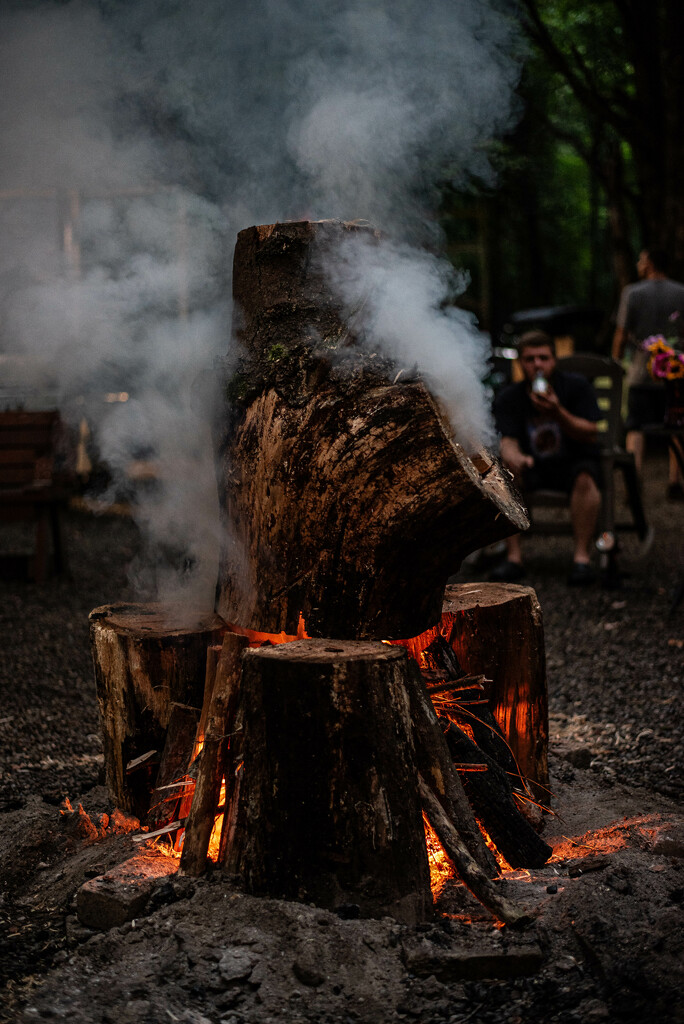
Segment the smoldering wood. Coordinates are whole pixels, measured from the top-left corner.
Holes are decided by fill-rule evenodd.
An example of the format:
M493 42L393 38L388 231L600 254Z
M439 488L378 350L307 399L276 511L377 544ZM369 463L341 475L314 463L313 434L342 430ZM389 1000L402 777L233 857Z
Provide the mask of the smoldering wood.
M206 654L205 677L201 710L196 723L186 761L186 773L191 782L191 786L181 791L178 809L178 816L187 819L189 815L200 766L200 759L199 754L206 729L216 677L218 664L221 651L221 644L212 644L207 649ZM176 848L180 848L181 834L176 839Z
M478 900L501 922L512 927L525 927L531 920L531 916L526 910L517 907L503 895L500 889L472 858L463 840L425 779L421 776L419 780L419 791L424 811L442 846L462 881Z
M476 821L459 777L418 666L412 659L407 664L406 682L410 703L413 736L418 770L434 792L454 828L458 830L470 854L482 871L493 877L500 873L495 859L487 847Z
M513 584L479 583L450 585L445 590L441 623L424 634L404 643L410 654L420 661L420 651L439 633L446 637L464 671L470 674L483 674L491 681L490 707L522 773L529 782L535 797L542 802L548 801L548 705L543 622L541 607L533 588Z
M461 777L465 793L477 817L508 864L514 868L543 866L552 854L552 850L537 834L531 826L519 812L514 800L508 775L500 766L454 724L443 720L442 725L445 730L446 740L453 760L463 766L474 765L486 765L486 771L473 771L463 770Z
M180 864L180 872L197 877L205 871L210 838L218 810L219 797L226 764L226 748L229 742L228 732L234 719L239 687L242 654L248 643L248 638L227 632L224 639L215 674L207 709L206 724L196 784L186 825Z
M330 908L345 904L358 904L361 916L392 916L405 922L426 920L432 913L428 863L414 757L409 701L405 685L407 662L404 650L381 643L319 640L302 640L274 647L248 650L244 655L237 728L241 730L241 751L244 763L225 868L239 877L250 892L302 900Z
M90 630L97 695L103 735L106 777L111 797L115 805L143 819L149 809L150 787L143 773L126 774L126 765L150 749L163 749L174 702L200 709L202 702L207 645L219 640L225 625L215 613L201 616L156 604L116 604L97 608L90 614Z
M172 708L163 751L145 823L152 829L158 829L181 815L179 803L186 791L182 783L191 759L198 721L198 712L191 709L176 706Z
M310 636L389 639L416 635L439 619L445 582L470 550L527 527L526 515L497 464L483 458L484 474L451 435L450 427L421 380L397 378L396 371L363 351L324 271L326 255L353 232L374 239L369 230L336 222L302 222L251 227L238 235L234 263L234 296L239 315L236 332L242 351L242 364L228 385L231 400L217 434L220 463L220 503L229 538L220 567L218 610L228 622L266 632L295 634L301 612Z

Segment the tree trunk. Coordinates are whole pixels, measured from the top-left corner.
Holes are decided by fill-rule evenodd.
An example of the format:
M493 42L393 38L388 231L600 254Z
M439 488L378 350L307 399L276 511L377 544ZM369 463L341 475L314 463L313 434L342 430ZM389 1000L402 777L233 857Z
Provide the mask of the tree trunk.
M248 651L244 657L238 719L244 763L232 839L227 852L226 869L239 875L249 891L285 898L297 898L330 908L357 904L361 916L393 916L408 923L423 920L431 914L432 901L405 680L407 667L405 652L380 643L349 643L327 640L306 640Z
M221 503L229 539L221 564L218 610L228 622L264 632L296 634L301 614L309 636L381 639L414 635L438 620L446 580L469 551L528 526L525 516L497 463L484 452L468 454L451 438L450 429L424 385L413 376L392 383L397 369L363 355L333 298L322 266L330 247L356 228L332 222L302 222L250 228L239 234L235 254L234 291L241 318L238 335L243 347L243 364L227 388L235 404L221 431Z
M489 704L524 778L528 780L535 797L543 802L548 802L548 710L543 623L540 605L532 588L512 584L474 583L446 587L441 625L403 644L420 664L421 653L439 633L446 637L464 671L473 675L481 674L492 681Z
M225 625L216 614L198 618L158 604L122 604L99 607L90 614L90 628L97 694L103 732L106 776L110 794L116 806L143 818L149 809L150 791L147 778L138 773L126 776L127 763L152 749L163 750L173 707L178 704L199 710L202 705L207 647L220 640Z

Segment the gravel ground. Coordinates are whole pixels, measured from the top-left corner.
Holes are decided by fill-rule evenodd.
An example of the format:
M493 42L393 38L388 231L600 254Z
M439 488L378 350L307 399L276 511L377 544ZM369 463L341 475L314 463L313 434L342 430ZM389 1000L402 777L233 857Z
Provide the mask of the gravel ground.
M571 552L568 539L526 538L527 583L536 588L545 617L550 705L552 789L564 817L548 821L544 835L555 849L553 862L531 876L506 881L543 909L531 933L518 939L492 930L490 918L452 882L441 895L439 923L411 930L385 922L348 922L309 908L241 896L223 877L163 886L142 924L93 933L79 926L72 905L80 883L132 854L130 839L110 825L95 840L69 830L79 817L60 814L57 806L64 797L82 799L94 822L107 807L88 638L87 615L94 606L131 598L125 572L140 547L136 529L128 519L72 513L67 524L72 580L39 587L19 582L0 582L0 973L8 985L0 997L0 1022L69 1018L73 1024L118 1021L248 1024L299 1021L382 1024L407 1020L430 1024L640 1021L676 1021L684 946L681 907L684 896L684 830L673 799L681 797L684 735L679 707L684 669L684 603L668 617L670 597L683 569L684 505L665 504L665 460L658 454L648 463L648 514L657 534L649 555L641 561L635 540L625 539L620 563L626 575L619 589L569 589L564 580ZM481 944L486 956L521 955L530 943L544 952L544 966L506 980L449 978L449 957ZM486 567L469 565L456 577L461 581L484 578Z

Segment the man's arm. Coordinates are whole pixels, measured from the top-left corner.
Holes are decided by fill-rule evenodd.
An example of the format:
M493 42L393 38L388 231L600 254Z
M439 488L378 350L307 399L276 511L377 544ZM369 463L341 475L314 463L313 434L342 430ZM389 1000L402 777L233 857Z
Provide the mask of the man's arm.
M595 441L597 436L597 423L589 419L570 413L560 402L554 389L550 388L545 394L539 394L531 393L530 397L533 405L539 412L551 417L558 423L563 433L573 440L586 443L591 443Z
M629 306L631 287L629 285L622 289L616 319L616 327L613 338L612 347L612 357L618 361L622 359L629 336L628 324L629 314Z
M617 326L614 333L612 345L612 357L619 361L623 356L628 336L627 332L624 327Z
M533 467L534 463L533 457L522 452L519 441L515 437L503 436L500 443L500 452L501 458L504 464L515 476L519 476L524 469Z

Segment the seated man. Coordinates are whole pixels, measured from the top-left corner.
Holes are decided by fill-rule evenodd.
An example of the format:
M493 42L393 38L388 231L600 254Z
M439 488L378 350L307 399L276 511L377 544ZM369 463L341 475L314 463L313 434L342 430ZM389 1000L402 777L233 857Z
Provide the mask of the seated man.
M497 429L501 437L501 457L523 493L540 489L565 490L569 496L574 542L574 561L568 584L581 585L593 582L596 577L590 563L590 552L600 505L600 465L596 437L600 414L592 385L582 375L557 371L554 342L544 331L530 331L522 336L519 343L519 357L525 380L506 387L496 398L494 410ZM520 534L507 539L507 559L492 572L490 580L513 582L524 577Z

